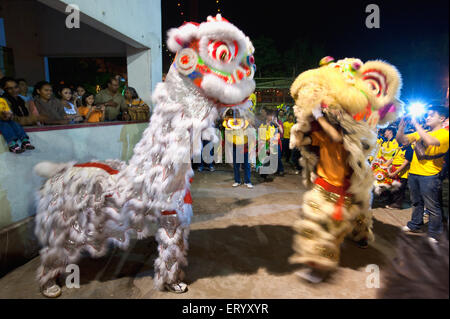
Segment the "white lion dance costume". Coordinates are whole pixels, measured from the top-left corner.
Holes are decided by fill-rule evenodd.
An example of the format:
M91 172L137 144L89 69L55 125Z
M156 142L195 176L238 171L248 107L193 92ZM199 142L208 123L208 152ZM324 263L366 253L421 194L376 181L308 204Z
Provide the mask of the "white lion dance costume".
M298 123L292 127L290 147L299 147L302 155L300 162L303 167L303 177L305 184L313 188L305 194L303 208L300 218L295 227L297 233L294 242L295 255L291 257L291 262L305 264L314 269L328 272L337 268L340 255L340 245L348 234L356 242L373 240L371 210L371 193L374 179L368 159L376 143L375 129L376 125L385 125L397 118L401 109L401 102L397 100L401 85L401 77L395 67L380 61L371 61L364 63L357 59L346 59L336 62L330 56L322 59L320 68L307 71L298 76L291 88L291 94L296 103L294 110ZM315 120L311 113L320 106L326 120L343 134L343 142L335 147L341 147L341 156L331 158L332 176L324 176L316 149L312 145L314 132L320 132L320 126ZM348 173L344 180L339 180L341 184L329 182L345 169ZM326 157L326 148L330 143L325 140L325 153L320 153L320 157Z
M184 275L181 267L187 266L188 234L192 210L189 190L192 176L191 156L201 154L201 139L217 141L212 125L222 107L242 108L248 105L248 98L255 89L254 75L255 69L252 42L238 29L219 15L200 24L190 22L168 32L168 49L177 54L164 83L158 83L152 98L156 107L148 128L134 150L134 155L128 164L118 161L57 164L47 162L38 164L34 169L37 174L48 179L37 194L37 211L35 232L43 247L40 252L41 264L37 274L43 294L49 297L57 297L62 292L55 279L65 271L66 265L76 263L84 250L94 257L104 256L110 242L122 249L128 249L131 234L136 234L138 239L150 236L150 224L155 221L159 226L156 236L158 243L159 256L155 262L155 284L157 288L179 293L186 291L187 287L182 281Z

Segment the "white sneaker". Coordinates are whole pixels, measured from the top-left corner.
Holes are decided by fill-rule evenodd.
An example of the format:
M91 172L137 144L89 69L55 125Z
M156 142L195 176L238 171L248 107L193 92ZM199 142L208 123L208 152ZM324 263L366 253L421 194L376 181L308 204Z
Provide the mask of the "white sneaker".
M439 242L435 238L429 237L428 238L429 243L433 246L438 245Z
M404 232L412 232L412 231L408 226L404 226L400 229Z
M173 293L180 294L187 292L188 288L187 284L183 283L184 282L180 282L176 284L166 284L165 286L166 290Z
M250 183L246 184L244 184L248 187L246 188L252 189L255 187Z
M304 280L305 280L310 283L317 284L318 284L324 281L328 275L328 272L315 269L311 269L307 268L295 273L297 276Z
M233 187L237 187L241 185L240 183L235 183L231 186Z
M50 298L57 298L61 295L62 291L60 286L56 284L54 284L49 286L48 286L42 290L42 293L45 297Z

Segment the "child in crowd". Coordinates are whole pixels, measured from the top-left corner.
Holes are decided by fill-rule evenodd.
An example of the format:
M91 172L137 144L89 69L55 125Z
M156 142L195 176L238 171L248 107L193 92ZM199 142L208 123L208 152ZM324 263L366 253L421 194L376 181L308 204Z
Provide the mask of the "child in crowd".
M0 97L0 132L5 139L8 145L9 151L17 154L22 153L26 150L32 150L36 148L30 144L28 135L25 132L22 126L12 120L13 114L10 109L6 100ZM19 147L19 141L22 144Z
M78 85L74 93L74 103L77 108L78 108L84 105L82 100L84 95L87 93L85 89L82 85Z
M82 98L82 106L78 108L80 115L84 118L85 122L92 123L94 123L103 122L105 117L105 106L103 105L97 105L99 106L94 105L95 99L94 94L89 93L85 93Z
M403 209L403 203L407 186L408 181L409 165L412 160L413 156L413 150L411 145L402 145L396 152L392 161L392 165L389 169L389 178L399 181L401 185L398 189L394 191L389 193L389 203L391 204L385 206L386 208L391 209Z
M73 96L71 88L67 86L63 86L59 92L62 104L64 105L64 109L66 114L66 118L69 119L70 123L73 124L83 122L83 119L79 113L77 108L73 102L72 101Z

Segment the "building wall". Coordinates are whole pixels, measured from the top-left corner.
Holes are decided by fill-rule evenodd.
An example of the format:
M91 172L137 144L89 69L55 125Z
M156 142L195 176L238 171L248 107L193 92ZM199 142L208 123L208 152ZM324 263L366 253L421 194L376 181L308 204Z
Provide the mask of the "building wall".
M161 25L161 0L70 0L66 1L54 0L2 0L0 15L3 20L7 46L13 48L14 54L16 76L26 78L31 85L45 78L44 57L104 57L113 56L128 57L128 61L134 65L128 67L129 84L137 89L147 103L151 103L151 91L162 78ZM81 13L81 24L79 29L66 29L66 22L67 14L65 10L68 4L74 4L79 6Z
M36 146L36 150L26 152L22 154L14 154L9 152L4 139L0 135L0 230L35 214L34 193L40 186L42 182L41 178L33 175L32 170L33 166L42 161L67 162L72 160L83 162L93 160L120 159L126 161L132 156L134 146L140 139L143 132L148 125L148 123L140 124L118 125L93 127L37 132L28 133L32 142Z

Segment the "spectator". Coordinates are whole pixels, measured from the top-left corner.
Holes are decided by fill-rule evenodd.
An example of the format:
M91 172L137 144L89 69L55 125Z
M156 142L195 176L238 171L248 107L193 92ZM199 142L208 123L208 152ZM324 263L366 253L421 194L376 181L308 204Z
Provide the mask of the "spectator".
M1 69L0 70L0 82L3 80L4 76L4 75ZM0 96L3 95L4 91L1 87L0 85Z
M232 143L233 154L233 158L234 178L235 182L231 187L237 187L241 185L241 175L240 177L241 164L243 165L244 171L244 184L250 189L254 188L251 182L251 168L249 160L248 140L248 136L246 136L244 130L246 130L248 126L245 126L241 129L231 130L227 127L239 126L240 121L245 121L245 119L240 118L236 119L234 114L232 110L229 110L225 118L223 126L229 131L225 133L225 137L229 143ZM243 155L243 163L241 162L242 156L238 157L238 153Z
M415 118L411 118L411 123L417 132L407 135L404 134L407 119L403 119L400 123L397 138L402 144L410 144L415 142L414 154L411 163L408 181L413 209L411 221L403 227L403 231L408 232L418 232L423 224L424 207L426 207L430 214L428 226L429 242L436 244L443 230L442 215L442 209L439 197L439 192L442 186L442 182L439 175L443 168L444 161L444 157L449 148L449 135L447 130L443 128L443 124L448 116L448 108L444 107L431 107L427 114L426 124L431 130L425 131Z
M78 108L80 115L84 118L85 122L92 123L104 122L105 112L105 106L103 105L97 105L99 106L94 105L95 99L94 94L89 93L85 93L82 98L82 106Z
M278 116L277 116L278 118L282 123L286 121L286 116L284 110L279 110L278 112Z
M38 116L40 123L49 125L68 124L68 119L66 119L66 114L64 110L64 106L61 101L57 99L53 96L53 92L51 84L45 81L41 81L36 84L34 88L33 95L33 100L31 100L29 105L31 113Z
M384 138L377 155L377 159L382 163L380 164L387 167L391 166L392 162L397 150L399 149L399 144L395 138L396 134L396 129L393 127L389 127L384 130Z
M74 103L77 108L78 108L84 105L82 100L84 95L87 93L85 89L82 85L78 85L74 93Z
M66 118L68 119L71 124L78 123L83 121L83 119L79 113L77 108L73 102L72 103L73 96L71 88L67 86L62 86L59 92L58 92L66 114Z
M141 99L139 97L136 90L132 87L128 87L125 91L124 98L125 98L125 102L128 108L128 112L129 118L125 119L130 119L134 121L148 121L150 117L150 109L146 103Z
M214 172L215 171L214 164L214 147L208 143L213 143L211 142L206 140L202 140L202 149L201 162L198 169L199 172L203 172L205 166L208 166L208 168L210 172ZM203 154L203 149L206 147L211 147L210 153L210 157L207 161L211 160L211 162L209 163L205 162L205 160Z
M13 114L11 120L18 122L20 125L24 126L33 125L37 123L37 117L31 114L26 106L25 102L19 95L19 88L17 83L14 79L10 78L3 78L1 87L4 89L4 93L2 96L8 104L9 108Z
M277 114L273 111L271 110L267 110L266 123L267 124L276 128L277 130L276 137L277 135L278 145L278 166L277 170L276 175L283 176L284 176L284 167L282 161L282 136L284 136L284 131L282 122L278 119Z
M0 131L4 138L8 146L10 152L18 154L22 153L26 150L32 150L36 148L30 144L28 135L25 132L21 125L12 120L13 118L13 113L9 107L7 102L4 98L0 98ZM20 141L21 146L18 145Z
M282 146L284 155L285 155L286 161L289 162L291 158L291 151L289 147L290 139L290 133L291 129L294 124L294 117L291 113L288 117L288 120L283 123L283 132L284 130Z
M31 93L29 91L28 85L25 79L21 78L22 79L17 79L16 81L18 85L19 91L19 95L27 104L33 98Z
M126 118L127 114L127 106L124 98L118 91L119 87L119 83L116 78L110 78L107 84L107 88L103 90L98 93L95 99L96 104L104 104L106 108L105 115L105 121L114 121L120 119Z
M277 142L277 158L278 156L277 170L276 174L284 177L284 168L281 160L282 156L281 137L283 134L283 127L281 123L277 118L274 111L269 109L265 109L263 114L267 115L266 116L265 121L266 122L260 125L260 129L266 129L266 141L270 141L275 138ZM264 178L267 178L263 175L260 175Z
M389 205L386 205L386 208L391 209L403 209L403 203L408 181L409 166L412 160L414 151L410 145L402 145L397 151L394 157L392 162L392 166L389 170L388 176L394 180L398 180L401 184L399 189L389 193Z
M299 162L300 158L301 158L301 154L300 150L296 147L292 150L292 160L294 164L296 170L295 173L297 175L299 175L302 170L302 168Z

